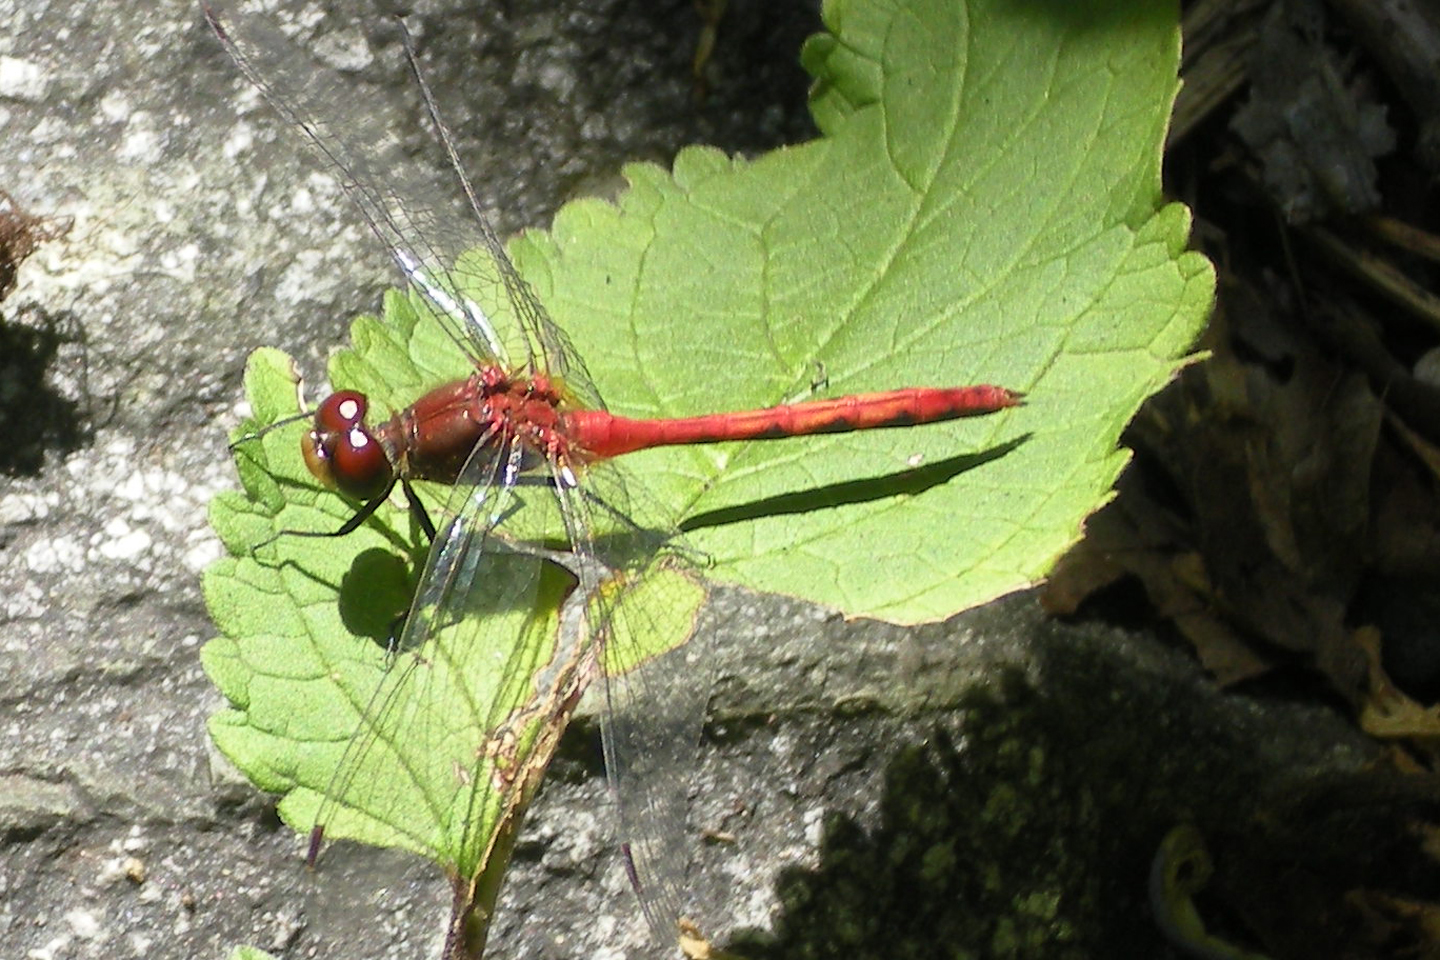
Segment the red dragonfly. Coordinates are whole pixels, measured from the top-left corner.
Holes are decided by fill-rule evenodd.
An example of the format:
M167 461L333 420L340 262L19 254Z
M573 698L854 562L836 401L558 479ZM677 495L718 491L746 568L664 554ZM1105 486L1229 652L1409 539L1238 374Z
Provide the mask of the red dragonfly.
M333 536L357 530L401 485L432 546L390 665L370 694L352 697L361 719L322 795L281 809L292 823L310 816L312 862L325 834L409 846L451 870L456 898L445 955L479 955L506 853L560 731L592 679L601 683L606 767L621 808L624 861L647 918L660 940L674 946L683 916L666 861L673 858L683 792L649 775L687 744L654 729L696 731L705 703L703 684L670 654L626 653L618 648L642 631L634 624L672 617L667 602L680 605L680 641L693 623L683 612L698 593L669 531L651 531L625 518L627 496L610 458L656 446L774 438L930 423L998 411L1020 403L1020 394L1001 387L914 388L677 419L634 420L608 413L570 345L510 261L477 201L403 31L405 50L432 123L474 215L460 226L400 179L381 173L363 121L343 104L354 96L313 70L301 53L260 26L234 23L206 6L207 21L244 74L323 159L406 278L412 304L465 354L473 369L468 376L437 387L387 419L368 424L368 399L357 391L339 390L320 403L302 446L306 464L316 476L362 506ZM429 480L454 487L438 524L431 523L412 485ZM555 521L528 525L523 536L502 531L524 509ZM503 291L504 313L486 314L477 290ZM432 822L417 825L392 810L425 807Z

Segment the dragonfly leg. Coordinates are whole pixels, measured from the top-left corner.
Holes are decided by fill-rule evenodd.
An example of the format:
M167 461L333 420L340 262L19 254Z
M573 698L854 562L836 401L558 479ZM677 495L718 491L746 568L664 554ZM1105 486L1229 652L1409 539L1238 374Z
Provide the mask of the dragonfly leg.
M328 537L340 537L345 536L353 532L374 515L380 506L388 497L393 484L382 493L368 501L338 529L332 532L301 532L296 535Z
M281 530L250 548L252 556L259 550L272 544L283 537L328 538L345 536L353 532L374 515L382 503L388 498L389 487L384 492L368 501L335 531L324 531ZM430 533L433 539L433 526Z
M409 506L410 513L426 536L427 540L433 543L437 532L436 528L426 509L408 479L402 477L400 481Z

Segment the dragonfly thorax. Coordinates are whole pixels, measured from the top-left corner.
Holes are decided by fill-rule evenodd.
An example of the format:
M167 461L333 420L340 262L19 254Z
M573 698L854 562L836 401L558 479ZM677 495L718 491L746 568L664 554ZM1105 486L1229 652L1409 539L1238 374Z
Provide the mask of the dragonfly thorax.
M523 453L523 469L530 470L551 463L572 474L572 448L565 434L565 412L574 402L558 381L544 375L514 375L496 366L484 366L469 377L436 388L388 420L369 428L365 422L369 400L357 391L339 391L327 398L316 411L313 427L301 444L307 467L323 483L364 502L387 495L397 478L453 483L477 447L485 446L497 452L518 443Z

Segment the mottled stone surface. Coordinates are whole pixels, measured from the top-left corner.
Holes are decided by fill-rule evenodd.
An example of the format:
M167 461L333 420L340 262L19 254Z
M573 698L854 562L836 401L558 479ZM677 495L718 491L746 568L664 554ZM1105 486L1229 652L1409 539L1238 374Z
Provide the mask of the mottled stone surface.
M291 351L314 383L353 313L373 309L391 271L335 188L245 88L192 5L0 1L0 185L33 213L73 219L68 235L45 245L22 267L16 292L0 306L0 929L6 957L217 958L244 941L296 958L434 956L449 896L436 870L407 856L335 845L313 875L301 866L302 843L275 819L272 805L209 750L203 720L222 705L200 670L196 652L210 635L198 575L220 550L204 519L208 498L235 483L224 442L239 413L244 356L260 344ZM1027 595L918 631L854 622L787 601L722 592L710 611L719 677L701 757L675 780L692 798L693 889L730 927L774 930L778 888L786 891L784 955L930 955L925 937L965 938L974 955L1112 956L1102 946L1151 937L1142 900L1149 852L1183 808L1224 803L1238 785L1302 770L1352 767L1364 754L1344 725L1317 708L1258 704L1217 694L1185 658L1150 638L1048 624ZM666 161L690 141L749 151L809 136L795 51L816 17L734 0L722 30L709 101L695 105L688 63L700 29L690 2L476 3L417 4L425 64L501 233L540 224L569 196L611 190L626 159ZM593 723L572 730L522 840L491 944L503 957L653 957L617 858ZM386 14L378 4L282 4L267 16L299 31L324 66L358 69L356 94L374 99L377 129L424 144L404 69L393 47L372 58L366 30ZM438 189L452 190L433 147L425 148Z

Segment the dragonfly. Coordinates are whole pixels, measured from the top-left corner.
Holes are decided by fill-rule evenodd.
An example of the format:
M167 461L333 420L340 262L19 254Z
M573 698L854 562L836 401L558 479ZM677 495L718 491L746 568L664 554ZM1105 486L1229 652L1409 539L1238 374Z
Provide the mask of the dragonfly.
M206 4L206 21L240 71L328 168L404 278L409 305L465 356L469 374L436 386L405 408L374 419L365 393L338 389L315 408L299 451L312 475L356 506L341 528L298 535L344 536L366 524L400 487L430 546L411 604L379 681L358 700L360 717L311 816L309 859L313 864L326 837L378 841L398 832L404 844L441 862L453 876L454 904L443 951L448 958L480 955L507 854L562 730L590 685L600 687L605 765L621 815L622 861L655 938L673 948L691 928L671 862L683 838L683 794L656 774L698 731L705 704L703 670L687 672L674 655L699 645L692 632L703 589L676 532L629 518L635 496L614 459L659 446L766 440L933 423L1002 411L1023 402L1021 393L994 385L907 388L680 418L638 419L609 413L573 347L512 263L483 209L419 65L412 39L400 21L403 48L430 126L465 197L469 215L458 221L426 190L383 168L350 93L315 69L303 53L261 24L228 16ZM390 812L395 766L414 784L444 782L442 791L415 789L433 824L398 823ZM433 521L415 484L449 486L443 510ZM669 639L660 651L640 649L641 637L659 631Z

